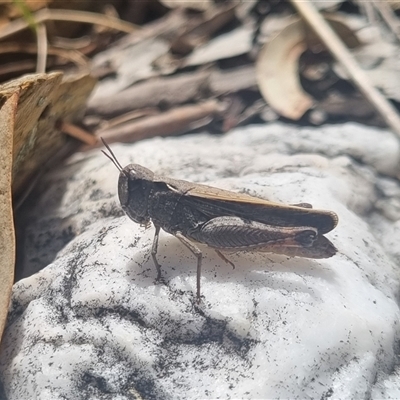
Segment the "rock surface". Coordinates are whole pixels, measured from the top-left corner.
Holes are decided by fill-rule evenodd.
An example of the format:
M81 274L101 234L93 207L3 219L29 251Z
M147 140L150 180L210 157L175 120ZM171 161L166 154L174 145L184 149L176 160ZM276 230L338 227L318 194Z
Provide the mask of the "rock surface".
M316 208L334 210L339 216L339 226L327 236L339 250L336 256L323 260L302 259L262 253L233 254L228 257L237 265L234 271L211 250L204 250L202 282L203 304L195 304L196 260L174 236L161 233L158 254L166 285L155 284L156 273L150 254L155 229L140 227L122 213L116 193L118 170L98 151L76 155L63 167L47 176L43 194L27 216L23 265L25 278L15 284L7 329L3 338L0 361L3 383L9 400L40 399L93 399L316 398L348 399L361 398L399 398L400 381L398 366L399 319L398 294L399 290L400 188L394 177L399 173L400 148L397 139L390 132L349 124L311 129L275 124L246 127L220 137L203 134L176 138L154 139L131 145L111 146L123 166L133 161L166 176L198 182L287 203L310 202Z

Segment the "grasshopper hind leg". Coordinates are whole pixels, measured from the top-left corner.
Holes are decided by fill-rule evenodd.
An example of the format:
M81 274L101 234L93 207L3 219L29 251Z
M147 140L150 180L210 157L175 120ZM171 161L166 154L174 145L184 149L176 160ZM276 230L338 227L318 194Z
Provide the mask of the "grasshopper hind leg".
M156 255L157 255L158 245L159 236L160 228L159 226L155 226L155 234L152 247L151 254L153 261L157 270L157 276L156 281L158 282L162 281L161 272L161 266L158 262Z
M218 250L216 249L214 249L218 256L225 262L231 265L234 270L235 268L235 264L228 259L225 255Z

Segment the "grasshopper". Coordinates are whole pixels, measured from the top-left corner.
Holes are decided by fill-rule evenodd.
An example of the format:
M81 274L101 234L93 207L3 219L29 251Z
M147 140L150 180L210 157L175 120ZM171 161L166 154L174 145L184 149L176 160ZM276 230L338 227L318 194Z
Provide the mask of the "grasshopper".
M135 222L148 227L152 221L155 227L155 234L151 253L157 272L157 281L161 281L161 267L157 259L157 251L160 228L176 237L197 257L197 300L200 301L201 294L200 285L202 261L202 253L197 244L203 244L213 248L222 259L234 266L222 253L222 251L251 251L277 253L293 257L301 257L319 259L332 257L337 251L334 245L323 235L335 228L338 222L338 215L331 211L317 210L307 203L288 205L282 203L272 202L245 194L241 194L209 186L157 175L149 169L137 164L130 164L123 168L106 142L102 139L103 143L110 153L103 152L119 170L118 191L119 198L123 211Z

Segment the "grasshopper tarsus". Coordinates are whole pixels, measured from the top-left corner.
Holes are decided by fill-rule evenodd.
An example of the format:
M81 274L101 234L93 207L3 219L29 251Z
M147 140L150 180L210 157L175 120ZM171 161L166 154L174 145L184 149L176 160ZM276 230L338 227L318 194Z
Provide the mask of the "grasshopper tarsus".
M167 282L165 280L162 276L160 277L157 276L155 280L155 284L158 285L163 285L167 286Z

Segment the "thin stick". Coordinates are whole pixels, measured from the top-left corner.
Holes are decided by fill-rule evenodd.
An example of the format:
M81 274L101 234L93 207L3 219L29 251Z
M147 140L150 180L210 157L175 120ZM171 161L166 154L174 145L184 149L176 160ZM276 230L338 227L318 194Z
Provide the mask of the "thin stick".
M46 71L48 48L47 33L45 24L42 23L37 25L36 33L37 39L37 60L36 73L45 73Z
M303 18L317 34L330 52L342 65L352 80L366 98L375 108L381 115L391 129L400 137L400 118L395 107L371 84L367 75L358 65L354 58L346 47L329 25L320 14L313 4L308 0L290 0L294 7L296 8Z
M81 67L87 67L89 63L89 59L82 54L78 51L74 50L67 50L50 46L47 49L47 55L52 55L64 58L68 61L76 64ZM30 43L26 43L10 42L8 43L2 43L0 50L0 55L15 52L24 52L30 54L35 54L38 52L38 48L36 44Z
M71 136L81 141L86 144L90 145L94 145L98 142L98 138L97 137L82 129L70 123L64 122L66 121L61 121L59 127L59 128L62 132Z
M31 14L36 24L42 23L49 20L58 21L78 22L101 25L109 28L114 29L128 33L130 33L141 30L141 28L130 23L110 16L83 11L69 10L49 9L45 8L35 13ZM20 18L5 25L0 31L0 38L4 38L29 27L29 22L28 22L22 18Z

